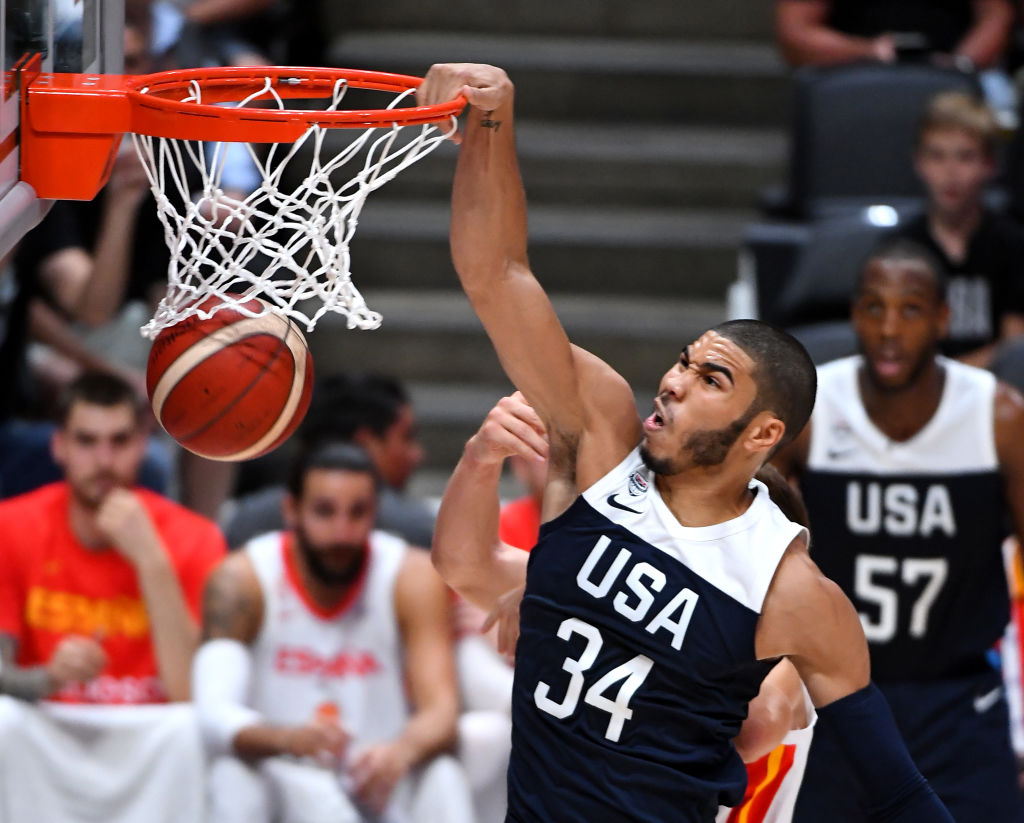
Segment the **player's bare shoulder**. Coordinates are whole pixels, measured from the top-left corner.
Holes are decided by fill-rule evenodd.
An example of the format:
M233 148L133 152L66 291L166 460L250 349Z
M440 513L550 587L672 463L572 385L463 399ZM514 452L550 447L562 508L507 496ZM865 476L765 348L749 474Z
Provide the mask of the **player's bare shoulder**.
M237 551L226 557L210 575L204 589L202 609L203 639L224 638L236 639L246 643L253 642L263 622L263 596L258 577L247 552Z

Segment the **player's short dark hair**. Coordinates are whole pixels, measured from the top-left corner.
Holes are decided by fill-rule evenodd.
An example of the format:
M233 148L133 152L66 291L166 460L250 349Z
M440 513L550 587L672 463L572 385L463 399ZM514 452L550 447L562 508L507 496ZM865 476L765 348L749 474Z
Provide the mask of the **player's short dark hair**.
M917 240L897 234L890 234L882 237L870 250L864 260L855 287L854 298L859 297L863 291L866 273L869 264L874 261L895 262L911 262L923 264L932 275L937 303L944 303L946 299L948 275L946 267L937 254Z
M83 373L64 388L58 400L58 418L62 426L66 425L73 407L80 402L107 408L111 408L122 405L130 405L137 423L141 421L142 403L132 386L122 378L103 372L89 371Z
M402 408L410 403L408 394L402 384L394 377L377 373L344 372L330 375L316 383L310 408L299 432L300 439L307 448L321 442L334 441L351 441L359 430L368 429L380 437L397 420Z
M749 355L754 362L753 378L757 387L757 395L749 412L753 414L766 410L772 411L785 425L785 433L773 453L796 437L809 419L815 401L817 378L815 365L803 345L790 334L762 321L747 319L727 321L716 326L712 330L733 342Z
M297 499L303 495L306 478L312 470L326 470L365 473L373 479L375 486L379 486L379 477L374 464L366 451L361 447L351 443L335 442L326 442L302 450L292 462L287 481L288 492Z

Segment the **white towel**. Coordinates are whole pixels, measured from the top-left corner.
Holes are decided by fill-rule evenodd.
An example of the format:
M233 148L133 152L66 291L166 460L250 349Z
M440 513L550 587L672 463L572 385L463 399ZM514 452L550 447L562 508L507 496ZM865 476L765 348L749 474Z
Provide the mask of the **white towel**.
M51 703L31 704L0 696L0 823L179 823L203 820L205 761L195 715L191 704L128 706L89 706Z

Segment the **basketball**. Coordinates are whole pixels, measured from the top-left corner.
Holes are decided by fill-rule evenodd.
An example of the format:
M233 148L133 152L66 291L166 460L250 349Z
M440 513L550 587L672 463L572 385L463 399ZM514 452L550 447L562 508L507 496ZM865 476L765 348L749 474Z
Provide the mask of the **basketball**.
M303 335L293 321L269 311L254 319L233 308L222 308L206 321L196 314L163 330L154 341L147 364L147 391L157 421L176 441L191 452L213 460L240 461L266 454L284 442L302 421L311 400L314 366ZM243 306L257 312L267 305L254 297ZM218 300L210 297L199 307L212 308Z

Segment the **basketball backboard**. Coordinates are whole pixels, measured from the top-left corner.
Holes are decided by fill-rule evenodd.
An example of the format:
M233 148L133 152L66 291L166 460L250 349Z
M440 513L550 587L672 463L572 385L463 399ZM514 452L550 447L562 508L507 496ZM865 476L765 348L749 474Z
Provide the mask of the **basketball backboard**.
M17 68L27 56L41 55L43 72L119 74L123 68L124 0L0 0L0 59L3 65L3 93L0 102L0 256L6 255L16 242L44 216L53 201L39 199L32 187L19 179L20 160L19 145L20 97Z

